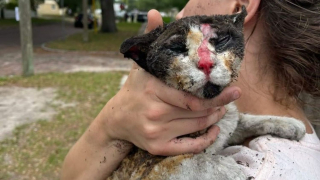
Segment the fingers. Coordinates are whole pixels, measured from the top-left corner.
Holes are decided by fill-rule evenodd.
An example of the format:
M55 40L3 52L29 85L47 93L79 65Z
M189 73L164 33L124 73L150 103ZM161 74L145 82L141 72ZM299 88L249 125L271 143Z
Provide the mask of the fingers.
M149 11L147 16L148 18L148 22L147 26L145 30L145 33L147 33L160 26L163 26L163 22L161 14L156 10L153 9ZM132 68L133 69L137 69L140 67L135 63L133 63Z
M218 126L212 126L208 131L208 132L201 136L194 139L195 138L181 138L177 139L177 138L170 141L169 141L167 145L160 147L156 147L159 148L152 151L148 151L152 154L155 154L167 156L172 156L181 154L194 153L199 153L205 149L206 148L213 144L217 137L220 131Z
M176 17L176 20L178 20L182 18L184 13L184 9L183 9L176 15L175 19Z
M208 116L186 119L177 119L169 122L167 125L168 132L165 134L168 138L177 137L184 135L189 134L203 130L204 130L216 123L223 117L226 111L224 107L222 107L222 108L216 111L212 114Z
M205 117L211 115L220 108L210 108L200 111L192 111L180 108L173 106L171 106L162 102L160 103L155 103L149 106L146 116L149 120L160 121L166 121L166 122L178 119L185 119L198 118Z
M145 31L147 33L158 27L163 25L163 22L161 14L156 10L153 9L148 12L148 23L147 27Z
M222 91L220 95L213 99L211 100L213 101L208 101L206 105L211 106L217 107L218 106L223 106L230 103L231 102L237 100L241 95L241 89L239 87L231 86L233 87L228 87Z
M200 99L190 94L168 87L159 84L158 87L154 86L157 91L155 92L157 97L158 98L162 101L172 105L175 106L185 109L193 111L202 111L207 109L216 107L223 106L239 98L241 94L241 92L240 88L233 86L235 87L229 87L222 91L220 95L212 99Z

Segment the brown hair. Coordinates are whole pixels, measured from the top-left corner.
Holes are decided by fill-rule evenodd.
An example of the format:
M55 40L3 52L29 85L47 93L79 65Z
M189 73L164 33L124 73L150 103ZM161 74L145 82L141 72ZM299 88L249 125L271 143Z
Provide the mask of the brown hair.
M268 47L269 47L271 58L270 64L273 70L276 84L275 99L281 102L286 102L288 96L298 99L299 94L304 91L316 97L320 97L320 12L320 0L261 0L259 14L264 23L264 27L266 30L266 38ZM286 92L286 94L280 93L278 92Z

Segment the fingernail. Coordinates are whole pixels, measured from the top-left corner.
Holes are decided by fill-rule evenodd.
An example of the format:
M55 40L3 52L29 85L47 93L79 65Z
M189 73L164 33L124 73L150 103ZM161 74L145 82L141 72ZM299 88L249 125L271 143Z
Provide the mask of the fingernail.
M239 98L240 97L240 93L238 91L234 91L236 92L233 92L233 99L235 100Z

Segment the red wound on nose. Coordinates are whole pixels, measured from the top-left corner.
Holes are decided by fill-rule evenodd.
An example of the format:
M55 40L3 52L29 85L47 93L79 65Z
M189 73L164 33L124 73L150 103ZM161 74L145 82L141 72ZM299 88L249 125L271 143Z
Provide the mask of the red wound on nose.
M209 75L211 72L211 70L213 66L213 62L211 61L204 60L200 59L200 61L198 63L198 68L202 70L203 70L203 72L207 75Z
M210 56L210 51L208 48L208 42L210 38L214 36L214 33L212 29L209 24L204 24L202 25L201 26L201 30L204 36L204 38L199 48L198 49L198 55L200 58L199 62L198 63L198 68L202 70L207 75L209 75L214 64L214 63L211 57Z

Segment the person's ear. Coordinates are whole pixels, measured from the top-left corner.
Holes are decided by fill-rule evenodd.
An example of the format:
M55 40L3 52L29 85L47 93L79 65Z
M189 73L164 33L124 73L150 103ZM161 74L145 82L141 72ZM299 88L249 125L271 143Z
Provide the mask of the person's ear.
M246 23L250 21L257 13L260 5L261 0L236 0L236 3L234 5L234 13L238 13L240 12L242 8L240 7L244 6L246 7L247 15L245 18L244 23Z

